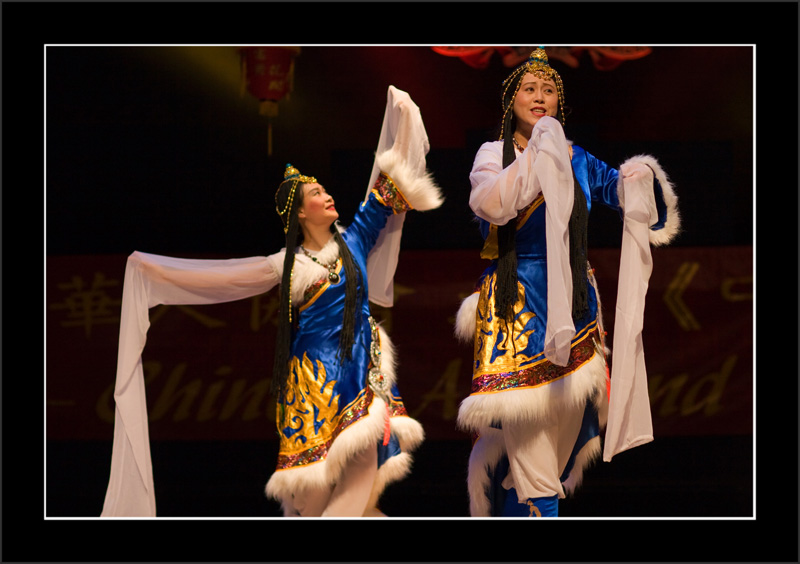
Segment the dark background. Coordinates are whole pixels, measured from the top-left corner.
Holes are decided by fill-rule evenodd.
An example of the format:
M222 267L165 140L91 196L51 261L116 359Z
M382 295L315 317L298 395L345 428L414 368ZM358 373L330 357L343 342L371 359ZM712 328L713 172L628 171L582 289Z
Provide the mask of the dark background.
M279 106L279 115L273 119L273 155L267 155L268 119L257 114L257 100L242 90L237 47L51 47L47 48L47 254L128 253L135 249L164 254L215 253L225 256L273 253L281 239L273 197L287 161L320 180L347 211L364 195L383 117L389 84L408 92L420 108L430 140L429 167L448 199L437 215L415 216L404 234L403 247L409 249L475 248L481 245L466 205L472 159L481 142L494 139L499 116L499 85L510 71L496 54L487 70L479 70L425 47L303 47L296 61L295 90ZM637 153L655 155L680 191L685 227L678 245L751 245L753 220L753 49L749 46L660 46L642 59L625 62L613 71L597 70L586 52L575 70L554 59L565 84L566 104L573 108L566 125L567 136L602 160L617 165ZM615 213L593 215L591 245L618 246L620 223Z
M480 246L466 206L469 168L477 146L491 137L499 115L499 84L509 71L496 59L483 71L431 51L430 45L534 43L570 45L617 43L654 45L652 54L608 72L596 70L587 58L575 70L553 61L564 79L568 106L567 137L614 165L639 152L656 155L680 193L684 229L675 246L754 245L756 142L787 167L788 207L796 210L796 4L693 4L688 18L667 4L541 4L558 12L560 20L580 19L582 34L512 32L481 20L489 13L520 10L523 3L411 5L236 4L234 8L208 3L178 3L164 7L103 4L43 4L48 24L27 6L4 3L4 133L19 119L20 87L8 79L33 65L35 78L25 86L26 95L37 92L39 63L45 63L42 105L45 121L45 255L127 254L135 250L178 256L199 253L230 257L272 253L282 245L272 198L286 161L321 179L346 211L365 191L390 83L408 92L421 109L432 147L427 163L448 199L436 219L416 215L404 230L403 249L460 249ZM754 508L724 494L753 487L751 437L696 438L650 444L595 470L579 497L563 503L563 512L586 517L643 514L665 517L702 514L711 506L724 516L751 516ZM275 456L254 444L153 444L154 460L160 460L159 510L183 517L212 498L230 515L263 515L275 510L263 501L244 497L239 485L259 481ZM266 155L267 124L251 96L241 94L235 46L267 44L273 41L294 44L382 44L387 46L305 46L297 59L295 89L273 121L274 155ZM55 514L95 516L108 476L101 464L84 462L111 459L109 444L48 444L48 506ZM406 490L388 490L383 507L386 512L418 514L412 506L421 497L430 516L467 515L461 472L449 462L468 455L468 445L426 445L419 454L411 497ZM738 550L708 533L705 521L677 534L707 540L694 553L760 559L759 549L741 539L754 537L736 518L724 526L742 533ZM592 216L590 242L597 247L615 246L619 240L619 218L600 210ZM4 134L4 180L31 160L26 151L37 144ZM221 479L212 490L168 470L184 463L203 465ZM641 560L680 559L687 554L675 543L660 542L658 553L642 553ZM650 528L626 521L633 538L675 530L675 523L659 521ZM21 29L26 29L27 61L8 57ZM786 501L796 508L796 457L791 457ZM710 462L701 473L685 475L683 462L701 456ZM160 553L194 555L203 543L195 541ZM762 490L759 517L772 515L773 495ZM128 559L148 558L153 553L133 545ZM453 554L462 554L469 540L450 540ZM215 557L235 542L216 543L206 557ZM758 76L754 83L752 44L758 43ZM779 222L770 229L788 229L794 243L794 223ZM359 26L332 25L344 18L357 19ZM5 182L6 218L13 215ZM402 39L420 46L389 46ZM4 263L12 252L5 237ZM575 547L575 554L592 554L591 549ZM755 522L760 534L773 529ZM796 533L796 513L787 522ZM148 44L170 44L176 47L139 47Z

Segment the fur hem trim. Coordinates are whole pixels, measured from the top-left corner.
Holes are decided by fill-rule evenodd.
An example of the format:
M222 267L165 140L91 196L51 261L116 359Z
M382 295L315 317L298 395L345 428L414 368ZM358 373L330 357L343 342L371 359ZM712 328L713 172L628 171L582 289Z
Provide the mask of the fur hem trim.
M408 204L415 210L424 211L435 209L441 206L444 200L441 190L434 181L431 174L427 172L420 174L407 164L401 155L392 149L386 151L376 155L376 162L379 169L392 178Z
M413 452L424 442L425 436L424 428L419 422L407 415L395 416L390 418L390 423L391 433L396 436L399 442L400 448L403 452Z
M638 163L645 164L652 168L662 188L663 195L667 208L667 219L663 228L658 230L649 230L649 237L651 245L656 246L663 246L668 244L679 234L681 227L681 218L678 206L678 197L666 173L655 158L650 155L645 154L641 154L628 159L620 166L620 170L628 164ZM622 175L618 184L618 190L620 190L622 185ZM620 197L620 202L624 201L624 198Z
M602 451L600 437L596 436L589 440L577 454L574 464L566 481L563 482L563 487L567 495L571 495L582 483L584 471L599 459Z
M338 436L331 447L326 460L328 466L327 473L331 482L336 481L339 477L348 460L364 449L374 447L375 443L382 438L386 424L387 410L386 403L380 398L375 396L368 410L368 415L352 425Z
M487 428L482 431L479 438L475 443L471 452L468 464L468 489L470 504L470 516L475 517L489 517L491 512L487 493L490 487L489 472L495 467L506 452L503 438L502 431L492 428Z
M456 319L454 327L454 334L458 341L468 344L474 344L477 321L477 307L480 296L480 292L474 292L462 301L456 315Z
M508 390L501 392L471 395L463 400L459 408L457 423L462 430L482 431L496 422L519 422L527 420L534 421L550 409L563 405L574 405L589 398L595 399L599 391L605 389L606 379L606 364L603 356L595 352L591 359L576 371L549 384L530 389Z
M378 323L378 330L380 342L381 357L380 362L380 369L389 388L395 385L397 379L396 375L397 361L396 350L393 342L386 331L382 327L381 323Z
M278 500L285 505L290 502L293 492L306 489L322 488L332 486L339 477L348 460L364 449L373 447L383 435L387 413L385 402L376 395L368 410L368 415L347 428L337 437L324 460L305 466L275 471L266 484L265 491L267 497Z
M413 457L407 453L401 453L390 458L379 468L367 506L364 516L369 516L371 512L377 510L378 501L388 485L399 481L405 478L410 473L413 462Z

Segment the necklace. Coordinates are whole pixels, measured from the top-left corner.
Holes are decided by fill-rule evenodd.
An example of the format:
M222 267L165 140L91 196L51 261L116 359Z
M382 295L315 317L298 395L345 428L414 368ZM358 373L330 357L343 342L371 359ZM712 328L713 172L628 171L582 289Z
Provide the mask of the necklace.
M340 276L334 271L339 263L339 256L332 264L325 264L320 261L315 257L313 256L301 245L300 247L304 254L313 261L322 266L328 270L328 279L331 283L335 284L339 282Z
M519 150L520 152L524 151L524 149L517 141L515 135L512 135L512 140L514 144Z

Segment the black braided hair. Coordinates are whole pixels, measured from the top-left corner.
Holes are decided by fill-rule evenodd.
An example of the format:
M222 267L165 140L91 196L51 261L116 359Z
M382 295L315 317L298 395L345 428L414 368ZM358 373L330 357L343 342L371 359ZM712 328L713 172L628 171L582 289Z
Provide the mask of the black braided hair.
M345 298L342 329L340 334L339 347L337 357L341 364L352 359L352 350L355 338L355 328L360 321L362 312L360 306L362 299L364 285L361 271L335 223L331 227L334 239L338 246L345 273Z
M288 377L288 364L291 346L293 328L291 320L296 320L296 313L291 303L291 278L294 261L295 250L302 240L297 212L303 201L303 183L298 183L296 187L291 208L286 211L286 232L285 236L286 248L281 282L279 288L279 318L276 341L271 388L273 396L277 398L281 396L285 390ZM276 196L276 202L278 209L283 209L287 204L293 184L293 180L288 180L281 183Z

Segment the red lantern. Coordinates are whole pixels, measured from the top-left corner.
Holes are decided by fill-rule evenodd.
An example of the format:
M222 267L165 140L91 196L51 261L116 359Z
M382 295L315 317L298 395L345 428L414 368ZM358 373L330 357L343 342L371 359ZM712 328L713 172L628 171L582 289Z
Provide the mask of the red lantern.
M269 154L272 155L272 128L271 119L278 115L278 102L283 99L288 98L293 88L294 60L300 53L300 47L245 47L240 49L243 86L249 93L259 100L259 114L269 119Z

